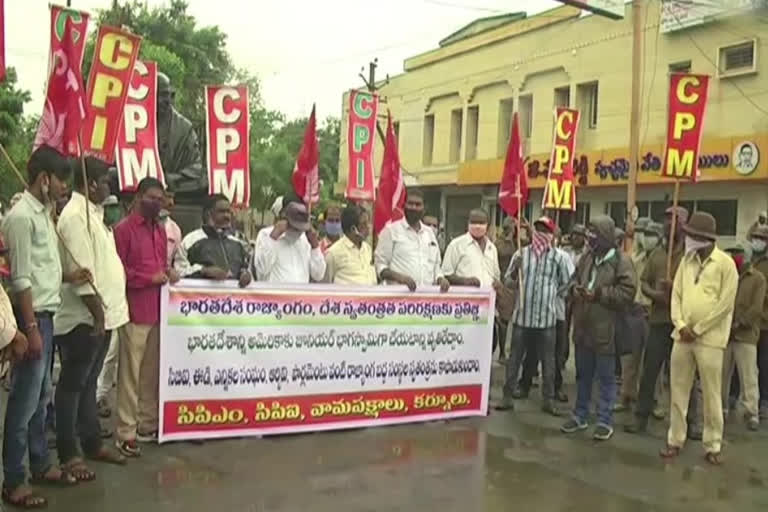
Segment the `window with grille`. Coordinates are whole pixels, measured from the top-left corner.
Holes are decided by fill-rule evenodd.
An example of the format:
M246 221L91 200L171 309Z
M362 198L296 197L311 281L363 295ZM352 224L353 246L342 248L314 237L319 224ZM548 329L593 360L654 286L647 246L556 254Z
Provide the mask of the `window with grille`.
M753 72L756 71L756 50L755 39L745 42L719 48L718 68L720 76L727 76Z

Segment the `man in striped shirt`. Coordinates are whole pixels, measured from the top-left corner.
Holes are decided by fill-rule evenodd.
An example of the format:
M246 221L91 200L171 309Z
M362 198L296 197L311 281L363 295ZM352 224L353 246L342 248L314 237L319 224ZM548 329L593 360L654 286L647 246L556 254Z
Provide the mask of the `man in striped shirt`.
M512 337L510 356L507 361L506 378L503 401L495 408L499 410L514 410L513 395L524 351L527 343L536 346L542 366L542 410L556 416L558 412L554 404L555 359L557 313L556 304L559 292L566 287L570 278L569 266L566 260L568 256L561 251L555 251L553 247L555 225L551 218L543 217L534 222L534 231L531 244L517 251L513 256L505 277L515 289L519 289L518 279L522 279L523 293L511 321Z

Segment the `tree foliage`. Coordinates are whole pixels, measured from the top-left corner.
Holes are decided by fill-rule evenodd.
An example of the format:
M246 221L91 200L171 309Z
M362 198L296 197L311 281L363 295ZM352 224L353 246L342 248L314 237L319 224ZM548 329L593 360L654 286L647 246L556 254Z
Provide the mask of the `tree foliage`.
M25 119L23 115L24 104L30 100L30 92L19 89L17 83L17 74L14 68L8 68L6 79L0 86L0 141L19 170L24 172L27 156L33 142L37 124L37 118ZM23 186L4 157L0 157L0 198L5 206L10 198L15 192L22 190Z

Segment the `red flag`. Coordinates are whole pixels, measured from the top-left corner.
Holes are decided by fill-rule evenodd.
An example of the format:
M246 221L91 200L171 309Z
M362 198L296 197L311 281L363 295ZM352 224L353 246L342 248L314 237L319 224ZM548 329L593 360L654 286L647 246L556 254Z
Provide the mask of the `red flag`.
M316 203L319 201L319 178L318 171L319 155L317 138L316 133L316 123L315 106L314 106L305 131L304 140L295 165L292 176L292 181L295 193L307 204Z
M406 193L402 175L396 139L390 114L388 112L388 122L381 170L375 202L374 215L374 232L378 235L389 222L395 221L403 218Z
M526 204L528 199L528 191L527 178L524 168L522 154L522 148L520 136L518 115L516 111L513 116L511 135L507 151L504 168L499 191L499 203L503 210L510 216L519 216L521 207Z
M81 70L88 19L88 14L61 8L57 6L51 6L52 11L51 44L51 63L44 111L35 137L34 148L45 144L68 156L80 156L78 137L82 122L86 114L83 80Z
M5 28L4 24L5 20L4 13L4 0L0 0L0 82L4 81L6 74L5 44Z

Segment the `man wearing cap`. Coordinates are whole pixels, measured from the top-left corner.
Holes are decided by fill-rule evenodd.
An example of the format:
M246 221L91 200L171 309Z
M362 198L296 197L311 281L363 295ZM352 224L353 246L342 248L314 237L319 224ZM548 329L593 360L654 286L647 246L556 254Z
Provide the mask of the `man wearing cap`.
M672 348L671 336L673 329L670 310L672 284L669 278L674 277L684 253L684 233L682 229L688 218L688 210L679 206L677 210L671 272L667 273L667 247L672 227L672 206L665 211L664 229L662 243L651 252L640 279L642 292L651 300L649 319L649 333L643 363L634 421L625 427L625 431L632 433L644 433L647 429L648 418L653 411L656 383L664 363L668 362ZM698 416L693 409L694 402L692 402L689 418L695 424ZM697 432L689 432L689 438L699 437ZM693 430L699 430L692 424Z
M514 282L518 278L522 279L523 293L508 330L512 329L510 356L507 361L506 377L503 400L496 408L500 410L514 410L514 393L523 354L528 343L535 345L542 367L542 410L556 416L558 412L554 404L555 392L555 363L557 307L556 303L558 295L570 280L569 266L564 253L553 249L555 222L546 216L535 221L532 243L516 252L506 272L505 278L510 286L519 286Z
M759 393L757 369L757 345L760 333L760 323L766 292L766 280L762 273L755 269L751 264L752 253L750 248L738 244L726 250L735 262L739 277L738 289L735 302L730 336L724 356L723 365L722 395L724 415L727 419L731 384L735 369L738 368L738 373L741 402L745 410L745 417L749 430L756 431L759 427Z
M299 283L308 284L311 279L318 282L323 280L326 269L326 263L319 245L317 233L311 229L307 207L297 198L286 198L284 207L275 225L265 228L259 233L255 250L254 265L258 280L275 283Z
M666 446L660 453L665 459L678 456L687 438L686 418L690 393L697 371L700 377L703 395L703 414L704 418L703 443L709 464L719 465L723 428L723 416L721 396L723 356L728 342L738 284L738 274L732 258L716 247L716 221L709 213L695 212L683 228L685 233L685 253L675 276L671 299L671 317L674 327L672 334L674 343L671 355L670 374L671 396L670 426Z
M768 293L762 302L762 312L760 322L760 332L757 351L758 364L759 401L760 415L763 418L768 418ZM760 226L752 232L750 239L750 245L753 252L753 268L763 274L768 282L768 226Z
M574 267L577 266L581 258L588 250L586 242L586 227L581 224L577 224L572 227L569 237L570 241L570 246L565 249L571 259Z
M765 211L760 212L757 220L751 226L748 231L747 236L749 238L752 236L756 229L760 227L768 227L768 212Z
M379 277L389 284L404 284L413 292L419 286L439 285L442 291L447 291L450 285L441 272L441 257L439 245L434 231L423 223L424 209L423 193L418 190L408 190L403 219L390 223L381 231L375 253L375 267Z

